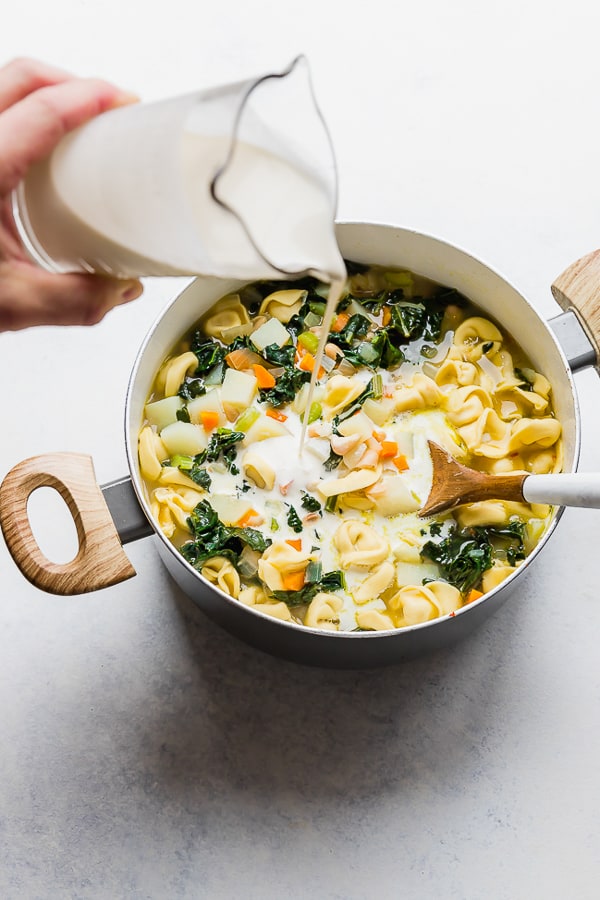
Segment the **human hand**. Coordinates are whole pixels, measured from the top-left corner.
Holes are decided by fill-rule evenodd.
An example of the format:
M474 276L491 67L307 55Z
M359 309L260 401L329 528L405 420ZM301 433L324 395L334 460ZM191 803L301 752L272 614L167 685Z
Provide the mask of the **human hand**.
M18 236L11 210L11 192L22 179L31 165L48 156L64 135L101 112L133 101L133 96L101 80L76 78L63 71L32 60L18 59L0 69L0 331L17 330L37 325L91 325L99 322L112 307L137 299L144 289L138 280L121 280L100 275L47 273L31 262Z

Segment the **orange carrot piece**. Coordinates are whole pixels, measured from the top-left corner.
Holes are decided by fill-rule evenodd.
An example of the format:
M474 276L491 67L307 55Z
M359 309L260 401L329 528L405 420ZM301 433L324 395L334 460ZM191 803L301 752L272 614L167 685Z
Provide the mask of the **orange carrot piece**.
M217 427L219 422L219 413L215 411L204 410L200 412L200 418L202 425L206 431L210 431Z
M391 320L391 312L389 308L390 307L384 307L383 311L382 320L382 326L387 326Z
M476 589L471 589L468 594L466 598L465 603L469 603L473 602L483 596L483 592Z
M398 455L398 446L397 442L393 441L389 441L383 440L381 443L381 450L380 455L382 459L391 458L396 458Z
M276 383L275 379L267 369L262 364L253 364L252 368L256 377L259 388L264 389L268 389L274 387Z
M306 371L312 372L314 368L315 362L315 358L310 352L306 352L302 357L299 362L298 366L301 370Z
M402 454L400 454L395 457L392 460L393 463L400 472L408 469L409 467L406 457Z
M348 314L344 313L339 313L335 318L332 323L331 327L331 331L340 333L348 323L350 318Z
M285 542L291 546L298 551L301 551L302 543L301 539L287 539Z
M299 571L301 572L289 573L282 576L283 590L288 591L296 591L301 590L305 582L305 575L304 571Z
M251 507L246 513L244 513L236 523L238 527L244 527L254 518L259 516L258 512Z
M287 420L288 416L284 414L273 408L268 408L265 412L266 415L278 421L283 422Z

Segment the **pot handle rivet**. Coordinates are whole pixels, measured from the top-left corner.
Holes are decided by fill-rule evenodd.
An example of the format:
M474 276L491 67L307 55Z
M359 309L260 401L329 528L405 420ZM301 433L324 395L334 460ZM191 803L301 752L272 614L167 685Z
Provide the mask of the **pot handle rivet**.
M10 470L0 486L0 525L10 553L24 576L37 587L54 594L71 595L93 591L119 583L135 575L135 571L124 551L112 518L97 481L91 457L82 454L66 453L52 453L38 456L22 461ZM64 564L53 563L44 556L33 534L28 516L27 503L32 492L41 487L51 487L61 495L73 516L79 543L79 550L74 559Z

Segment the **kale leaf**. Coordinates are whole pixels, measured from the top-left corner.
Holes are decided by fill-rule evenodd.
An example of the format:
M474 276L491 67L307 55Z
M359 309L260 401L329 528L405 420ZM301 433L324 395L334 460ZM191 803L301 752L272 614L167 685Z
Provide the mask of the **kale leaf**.
M297 513L294 507L290 504L287 516L287 522L289 526L295 533L299 533L303 531L303 526L302 522Z
M525 525L521 522L513 522L504 527L476 526L459 530L457 526L452 527L445 538L439 541L430 540L423 545L421 555L430 559L438 564L444 578L464 593L480 584L483 573L492 567L496 554L504 555L510 566L525 557L524 544ZM439 531L433 531L433 525L430 534L438 535Z
M293 607L309 603L317 593L334 591L340 589L345 588L345 577L342 571L337 570L324 574L318 582L307 583L299 591L273 591L273 596L278 600L285 602L288 606Z
M283 373L277 378L275 386L271 388L263 389L259 389L259 401L269 403L275 407L279 407L287 403L292 402L303 384L310 380L311 375L310 372L301 370L293 367L287 367Z
M216 556L223 556L236 564L245 544L261 553L273 542L256 529L227 526L220 521L216 512L207 500L202 500L196 506L186 521L194 538L181 546L181 552L185 559L200 570L208 558Z
M321 505L317 498L303 491L301 492L302 496L301 503L302 507L311 512L321 512Z
M226 348L212 340L204 341L199 331L194 334L191 344L191 349L198 359L198 366L195 373L196 375L207 372L223 360L227 352Z

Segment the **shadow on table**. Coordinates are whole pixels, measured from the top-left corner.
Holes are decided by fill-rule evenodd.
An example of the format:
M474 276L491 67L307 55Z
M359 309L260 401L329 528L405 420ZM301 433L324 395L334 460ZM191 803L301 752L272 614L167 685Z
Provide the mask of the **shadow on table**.
M503 694L513 691L510 667L511 640L519 618L519 598L515 598L475 634L454 647L390 667L359 671L340 671L307 667L273 658L238 641L212 622L186 597L174 587L181 652L181 670L172 670L162 699L153 710L155 734L161 738L152 770L170 800L194 795L201 804L207 792L241 790L276 800L292 793L308 802L339 795L363 800L383 794L392 786L403 795L430 782L451 785L468 757L471 777L477 777L477 762L484 764L487 742L503 735L508 724L497 720Z

